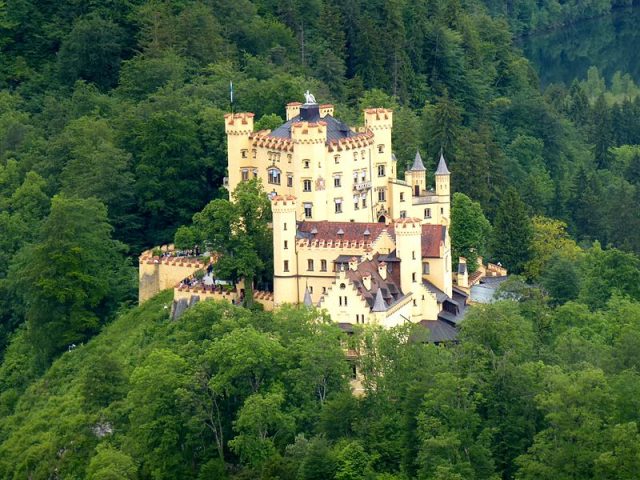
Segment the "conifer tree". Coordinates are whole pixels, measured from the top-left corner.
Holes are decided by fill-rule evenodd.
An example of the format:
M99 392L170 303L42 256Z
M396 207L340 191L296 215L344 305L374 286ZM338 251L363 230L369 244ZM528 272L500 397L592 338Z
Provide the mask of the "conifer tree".
M500 262L513 273L518 273L522 271L525 263L529 260L531 254L532 228L531 220L528 216L526 206L515 189L510 187L506 192L498 207L494 223L493 246L492 250L494 259Z

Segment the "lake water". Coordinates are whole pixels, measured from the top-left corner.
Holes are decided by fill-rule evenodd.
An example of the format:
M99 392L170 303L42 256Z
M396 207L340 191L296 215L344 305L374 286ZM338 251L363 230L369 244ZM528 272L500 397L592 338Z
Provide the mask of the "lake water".
M631 8L617 9L612 14L599 18L585 21L546 33L534 35L520 40L520 46L536 68L543 88L551 83L563 83L569 87L574 78L585 79L589 66L596 65L608 83L617 69L631 75L636 83L640 83L640 6Z

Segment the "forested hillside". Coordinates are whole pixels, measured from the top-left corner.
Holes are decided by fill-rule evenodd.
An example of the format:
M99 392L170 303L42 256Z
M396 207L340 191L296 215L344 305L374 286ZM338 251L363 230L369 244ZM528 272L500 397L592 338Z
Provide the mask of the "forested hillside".
M588 78L540 90L535 70L514 45L514 36L601 14L632 2L355 1L142 0L90 1L0 0L0 435L1 478L223 478L223 462L229 476L240 478L527 478L634 478L638 470L637 363L640 227L640 95L626 72L605 80L593 69ZM308 88L320 102L335 103L337 118L359 125L362 107L385 106L394 108L394 143L400 174L419 148L430 172L442 148L452 173L454 249L461 254L496 259L540 288L516 280L503 295L512 301L471 312L456 349L425 347L404 331L381 334L370 346L368 395L359 401L349 396L343 361L331 363L340 354L338 330L302 320L315 314L291 310L276 317L206 304L191 311L177 324L167 322L166 295L135 311L135 257L143 249L167 242L213 199L225 197L226 150L223 115L230 110L229 83L234 81L234 111L255 111L257 128L271 128L283 120L285 103L299 100ZM272 370L256 372L248 356L256 353L233 334L239 328L270 356Z

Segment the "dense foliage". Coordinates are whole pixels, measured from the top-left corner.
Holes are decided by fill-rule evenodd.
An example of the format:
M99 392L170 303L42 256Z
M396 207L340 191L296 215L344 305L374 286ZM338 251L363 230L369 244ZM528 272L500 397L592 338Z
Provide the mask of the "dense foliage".
M512 36L598 15L629 2L485 1L420 0L412 2L222 0L0 1L0 477L120 479L205 478L355 479L634 478L638 470L638 372L640 236L640 94L626 71L605 79L596 69L566 85L551 85L541 94L534 69L514 46ZM407 329L359 332L350 340L311 310L286 310L273 315L208 302L190 310L177 322L169 323L166 292L143 307L124 312L134 298L135 272L128 258L149 247L176 239L177 243L213 242L236 260L223 266L231 277L250 276L264 282L269 271L267 203L237 213L221 186L227 163L223 116L229 109L228 82L234 82L236 110L254 111L261 129L281 123L285 105L310 88L321 102L335 102L337 115L351 124L360 124L362 107L394 107L394 142L400 175L418 147L432 172L437 152L445 150L455 192L451 224L456 254L486 257L526 276L509 282L502 295L509 301L472 310L463 324L460 344L442 348L421 343L425 334ZM366 396L350 396L344 349L350 345L368 353L358 359ZM254 232L241 242L232 236L243 229Z

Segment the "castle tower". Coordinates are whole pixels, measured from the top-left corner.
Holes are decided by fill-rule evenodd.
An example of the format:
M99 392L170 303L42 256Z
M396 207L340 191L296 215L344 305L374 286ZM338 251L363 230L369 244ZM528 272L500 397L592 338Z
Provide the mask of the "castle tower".
M253 164L254 160L251 150L251 142L249 137L253 133L254 123L254 113L241 113L231 114L225 114L225 131L227 135L228 150L228 174L230 190L233 190L239 182L253 177L253 170L258 167Z
M294 144L293 163L301 167L299 182L296 186L296 194L300 203L311 206L312 215L310 220L331 218L332 210L328 210L326 183L327 158L325 154L325 145L327 137L327 124L319 118L319 106L315 104L303 104L300 109L300 121L292 124L291 129L291 140ZM307 189L303 187L306 182L310 182L311 188Z
M447 219L450 219L450 173L447 167L442 151L441 150L438 166L435 173L435 192L438 197L442 209L441 216Z
M422 263L421 240L422 228L420 219L414 218L404 218L395 221L396 255L401 259L400 268L400 286L404 294L413 293L413 298L412 321L420 321L422 314Z
M292 196L274 196L271 205L273 217L273 242L274 264L274 302L276 306L285 303L298 303L299 299L298 282L298 273L296 243L296 198Z
M419 196L422 192L426 190L426 170L419 152L417 150L416 153L413 164L410 169L405 172L405 181L412 186L412 196Z
M384 183L386 184L387 179L396 179L395 164L392 160L392 147L391 136L393 124L393 113L391 109L379 108L364 109L364 123L365 127L373 132L374 136L374 144L371 151L371 162L373 169L377 170L378 165L385 164L385 174ZM375 170L372 174L372 179L377 179L379 176Z

